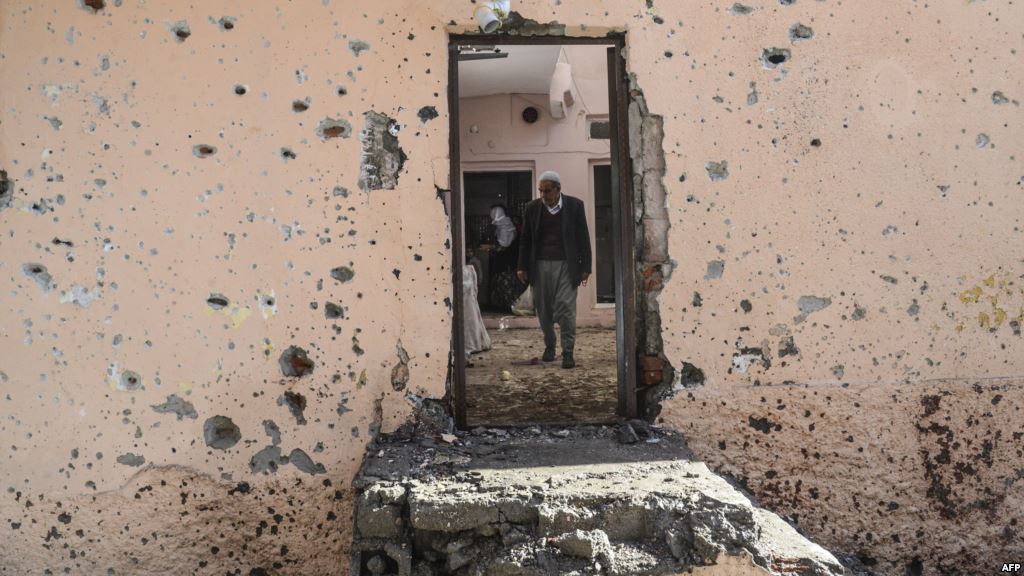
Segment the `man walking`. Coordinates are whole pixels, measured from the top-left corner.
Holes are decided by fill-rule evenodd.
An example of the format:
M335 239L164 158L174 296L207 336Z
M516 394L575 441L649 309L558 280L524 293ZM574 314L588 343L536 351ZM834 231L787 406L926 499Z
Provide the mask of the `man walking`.
M542 197L526 205L518 258L517 277L524 283L532 285L534 306L544 337L545 350L542 359L546 362L554 361L556 340L554 323L558 323L561 331L562 349L562 368L575 368L574 356L577 287L581 284L585 286L591 273L591 248L583 201L577 198L561 194L560 176L555 172L547 171L540 176L538 187Z

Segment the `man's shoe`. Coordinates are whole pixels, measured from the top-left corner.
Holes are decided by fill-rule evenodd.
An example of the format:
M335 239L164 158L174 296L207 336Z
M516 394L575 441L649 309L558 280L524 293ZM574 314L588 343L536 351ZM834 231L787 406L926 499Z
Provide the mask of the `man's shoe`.
M555 347L546 348L541 359L545 362L553 362L556 358Z
M561 367L565 369L570 369L576 367L572 352L568 353L563 353L563 355Z

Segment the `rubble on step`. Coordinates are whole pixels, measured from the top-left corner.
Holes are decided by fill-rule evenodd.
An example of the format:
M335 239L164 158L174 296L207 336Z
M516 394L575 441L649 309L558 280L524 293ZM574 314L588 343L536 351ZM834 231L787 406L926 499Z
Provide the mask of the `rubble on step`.
M829 552L805 538L775 514L759 508L732 485L692 458L682 438L637 421L619 426L583 426L566 428L484 429L428 437L384 438L375 441L354 484L358 491L351 575L427 576L440 574L510 576L607 574L611 575L676 574L695 568L695 574L760 574L841 575L845 570Z

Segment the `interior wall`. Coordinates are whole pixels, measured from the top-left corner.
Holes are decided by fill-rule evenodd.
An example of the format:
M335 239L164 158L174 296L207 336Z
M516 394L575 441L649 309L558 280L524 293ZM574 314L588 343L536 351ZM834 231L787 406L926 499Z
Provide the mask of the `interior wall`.
M0 469L0 556L8 573L144 574L151 567L199 573L328 573L346 564L352 503L348 487L371 435L422 415L423 399L444 396L450 338L451 254L442 191L448 188L446 76L448 32L473 31L472 4L462 0L349 2L304 0L287 3L119 1L0 5L0 167L12 182L0 195L0 428L6 447ZM703 386L678 390L664 403L663 424L684 430L697 456L730 474L825 547L857 555L882 575L966 573L1021 554L1020 411L1023 401L1021 250L1023 19L1018 0L919 3L751 0L745 5L650 2L518 0L515 10L573 35L602 35L611 26L627 32L627 70L664 126L665 185L670 224L668 252L676 264L659 297L665 354L675 366L688 362L706 374ZM405 153L397 184L385 189L359 189L360 172L401 159L393 145ZM312 374L286 377L278 358L291 346L301 346L315 365ZM387 115L398 140L382 151L380 130L359 141L369 111ZM326 318L327 301L344 307L344 318ZM216 311L208 302L214 292L232 303Z

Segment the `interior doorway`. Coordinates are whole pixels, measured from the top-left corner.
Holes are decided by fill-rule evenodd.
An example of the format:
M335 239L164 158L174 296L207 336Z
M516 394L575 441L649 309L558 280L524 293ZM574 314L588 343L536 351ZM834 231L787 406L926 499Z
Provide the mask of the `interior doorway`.
M450 37L449 83L451 184L448 200L453 242L453 333L452 400L458 426L607 422L636 416L636 324L632 178L629 163L626 109L628 90L621 52L625 37L571 38L468 35Z

